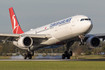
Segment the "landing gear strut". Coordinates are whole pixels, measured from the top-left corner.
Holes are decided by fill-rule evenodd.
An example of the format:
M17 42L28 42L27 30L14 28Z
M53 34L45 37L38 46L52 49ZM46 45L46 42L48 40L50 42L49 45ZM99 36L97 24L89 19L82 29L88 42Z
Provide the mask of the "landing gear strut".
M27 57L30 59L32 59L32 57L34 54L34 52L27 51L26 55L25 53L24 55L24 59L27 59Z
M79 36L80 41L79 45L84 45L84 41L83 41L85 37L86 36L80 35Z
M67 43L66 46L66 51L65 51L63 55L62 53L62 59L65 59L66 56L68 60L69 58L70 60L70 56L72 56L72 51L70 51L70 47L72 46L74 42L72 41L71 41Z

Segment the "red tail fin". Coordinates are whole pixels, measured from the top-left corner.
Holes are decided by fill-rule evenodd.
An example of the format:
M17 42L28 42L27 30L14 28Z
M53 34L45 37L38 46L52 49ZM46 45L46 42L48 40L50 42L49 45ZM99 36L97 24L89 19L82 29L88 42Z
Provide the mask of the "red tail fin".
M10 17L12 26L12 30L14 34L20 34L24 33L21 28L16 17L15 13L13 9L13 7L12 7L10 8L9 9Z

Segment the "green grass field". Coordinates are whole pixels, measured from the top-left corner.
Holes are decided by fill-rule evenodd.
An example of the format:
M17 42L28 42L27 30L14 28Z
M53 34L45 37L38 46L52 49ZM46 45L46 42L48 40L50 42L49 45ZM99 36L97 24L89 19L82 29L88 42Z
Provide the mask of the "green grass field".
M105 70L105 61L0 61L0 70Z

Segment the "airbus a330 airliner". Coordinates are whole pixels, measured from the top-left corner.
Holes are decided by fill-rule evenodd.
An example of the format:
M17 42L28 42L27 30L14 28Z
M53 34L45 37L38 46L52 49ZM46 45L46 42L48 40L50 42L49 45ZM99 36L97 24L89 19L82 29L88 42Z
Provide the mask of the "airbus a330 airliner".
M84 45L86 43L87 46L91 48L96 47L98 47L100 44L100 39L98 38L102 38L104 41L105 35L105 34L98 34L94 35L92 34L88 34L91 30L93 26L92 20L88 17L83 15L78 15L74 16L64 19L57 21L41 27L34 29L32 29L26 32L23 32L18 21L14 12L13 7L11 7L10 9L9 7L10 18L12 26L12 30L14 34L8 34L0 33L0 40L2 40L6 42L6 41L10 41L13 42L14 45L24 50L27 50L27 52L24 56L24 60L25 59L28 57L30 60L34 54L34 51L39 49L48 48L55 48L60 46L66 44L66 51L62 55L62 59L65 59L66 56L68 60L69 58L70 60L70 56L72 56L72 51L70 51L70 47L72 46L75 41L80 41L80 45Z

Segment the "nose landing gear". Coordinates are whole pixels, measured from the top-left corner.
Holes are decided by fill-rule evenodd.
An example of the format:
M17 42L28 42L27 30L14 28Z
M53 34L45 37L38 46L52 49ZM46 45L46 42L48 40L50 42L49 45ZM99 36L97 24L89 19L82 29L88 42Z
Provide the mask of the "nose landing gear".
M80 42L79 45L84 45L84 40L85 36L81 35L79 35Z

